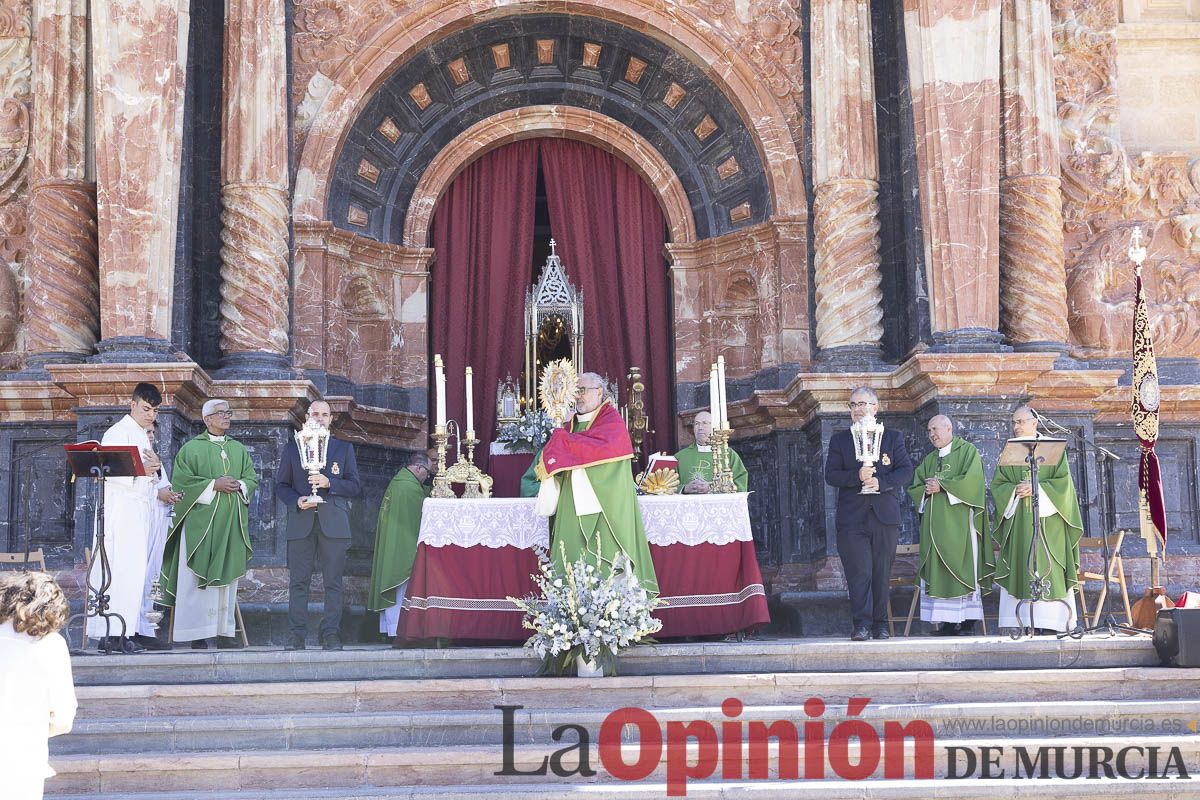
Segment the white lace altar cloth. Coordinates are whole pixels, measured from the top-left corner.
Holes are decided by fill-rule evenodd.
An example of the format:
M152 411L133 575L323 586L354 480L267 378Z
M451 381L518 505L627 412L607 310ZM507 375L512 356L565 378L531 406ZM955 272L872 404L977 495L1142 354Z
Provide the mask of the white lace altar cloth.
M532 498L491 498L479 500L439 499L430 498L423 502L419 542L432 547L455 545L462 547L486 546L492 548L507 546L526 549L536 546L546 548L549 541L548 520L534 514L536 500ZM724 545L753 539L747 503L748 493L696 495L639 496L638 501L649 543L661 546L680 544L691 546L703 543Z

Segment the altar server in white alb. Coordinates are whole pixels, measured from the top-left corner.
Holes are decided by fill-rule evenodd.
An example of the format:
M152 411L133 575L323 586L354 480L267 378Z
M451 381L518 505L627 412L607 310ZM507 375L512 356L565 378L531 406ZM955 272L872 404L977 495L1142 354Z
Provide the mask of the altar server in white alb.
M106 628L104 617L90 617L87 623L87 635L92 638L113 637L108 646L137 650L145 649L130 638L136 633L153 635L153 629L141 625L149 557L152 504L158 491L160 461L154 451L147 432L154 424L162 398L158 389L150 383L138 383L130 398L129 413L107 430L100 443L105 446L129 445L138 446L147 477L116 477L105 480L104 514L105 547L111 571L111 584L108 589L110 614L119 614L124 621L126 642L115 641L122 635L120 622L110 618L111 628ZM100 559L96 556L96 544L93 540L93 560L89 580L93 587L100 587Z

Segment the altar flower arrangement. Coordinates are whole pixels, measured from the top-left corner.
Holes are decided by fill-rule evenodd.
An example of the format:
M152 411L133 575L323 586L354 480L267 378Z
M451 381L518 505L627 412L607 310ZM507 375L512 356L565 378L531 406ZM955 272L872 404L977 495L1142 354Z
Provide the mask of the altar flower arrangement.
M651 611L661 603L658 599L651 599L629 566L628 558L622 554L617 556L608 575L582 558L565 569L549 557L545 550L538 549L539 572L533 576L540 596L508 599L526 612L522 626L535 632L524 645L542 660L538 675L564 675L574 664L582 675L590 674L617 675L617 654L620 650L645 641L662 627L661 621L651 617Z
M510 453L534 453L548 440L555 427L554 423L543 410L528 410L514 422L507 423L500 428L496 440L506 445Z

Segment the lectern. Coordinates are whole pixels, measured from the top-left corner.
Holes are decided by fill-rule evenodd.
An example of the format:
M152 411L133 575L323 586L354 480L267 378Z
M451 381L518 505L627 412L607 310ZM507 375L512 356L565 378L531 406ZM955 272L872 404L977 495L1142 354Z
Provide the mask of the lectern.
M1027 559L1027 566L1030 577L1030 598L1018 600L1016 608L1018 627L1012 635L1013 639L1034 635L1034 603L1045 600L1051 600L1062 603L1070 614L1071 605L1061 598L1049 598L1049 577L1041 575L1038 559L1039 548L1043 548L1039 506L1040 492L1038 480L1039 465L1047 463L1056 465L1065 450L1066 440L1046 437L1009 439L1000 455L997 466L1028 466L1030 471L1032 515L1032 537ZM1029 605L1029 625L1025 626L1021 616L1022 608Z
M80 651L86 650L86 626L88 617L102 617L105 621L105 634L102 651L107 654L112 652L113 620L120 622L119 640L125 644L128 624L120 614L110 612L108 591L113 580L105 543L104 518L105 480L111 477L144 477L146 474L138 447L134 445L105 446L93 441L64 445L72 479L91 478L96 480L95 545L91 563L99 563L98 574L89 568L86 577L86 590L83 610L68 621L68 631L74 619L82 619L81 644ZM97 575L97 585L93 585L93 574Z

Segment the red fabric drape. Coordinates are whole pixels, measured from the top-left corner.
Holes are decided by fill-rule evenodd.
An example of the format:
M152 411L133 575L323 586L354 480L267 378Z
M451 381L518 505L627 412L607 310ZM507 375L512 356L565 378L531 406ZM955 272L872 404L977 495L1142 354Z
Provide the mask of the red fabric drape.
M538 171L538 140L525 140L493 150L468 166L451 184L439 202L432 220L432 237L437 259L431 268L430 340L433 354L441 354L447 367L447 415L465 426L465 366L473 366L475 431L483 446L476 450L477 463L487 464L487 446L495 437L495 409L497 382L509 372L517 379L523 362L523 301L530 281ZM432 365L430 371L430 419L435 413Z
M541 157L552 231L569 279L584 292L585 322L584 369L615 379L624 387L627 368L640 366L646 387L646 410L655 433L649 440L647 451L670 450L675 426L671 394L674 372L670 354L671 327L668 316L668 277L664 259L665 219L652 189L632 168L612 154L581 142L561 139L541 139Z

